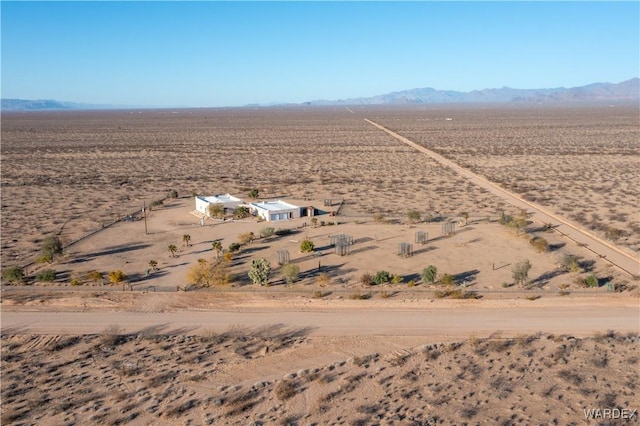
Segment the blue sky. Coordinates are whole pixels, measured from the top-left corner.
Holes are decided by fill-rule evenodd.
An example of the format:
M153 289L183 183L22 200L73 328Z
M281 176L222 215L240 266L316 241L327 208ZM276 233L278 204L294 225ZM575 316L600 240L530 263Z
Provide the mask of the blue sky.
M516 88L571 87L602 81L619 82L640 75L640 2L616 2L17 2L1 1L2 98L47 99L104 104L159 106L239 106L251 103L289 102L369 96L419 87L464 91L507 86Z

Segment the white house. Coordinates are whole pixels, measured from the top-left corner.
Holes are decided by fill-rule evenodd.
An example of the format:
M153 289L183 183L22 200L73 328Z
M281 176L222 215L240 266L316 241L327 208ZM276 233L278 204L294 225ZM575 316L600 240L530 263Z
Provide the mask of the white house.
M288 203L280 200L275 201L259 202L251 203L250 206L251 212L265 220L271 222L292 219L300 217L300 207Z
M196 211L208 216L210 211L208 209L210 205L218 204L224 209L228 209L235 210L243 201L229 194L218 194L220 195L206 196L195 196L195 203Z

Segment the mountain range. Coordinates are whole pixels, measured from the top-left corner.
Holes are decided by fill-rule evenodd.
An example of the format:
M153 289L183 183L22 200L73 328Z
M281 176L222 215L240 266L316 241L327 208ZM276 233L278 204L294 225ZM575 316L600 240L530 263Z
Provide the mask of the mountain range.
M439 90L432 88L419 88L389 93L375 96L335 100L318 100L307 102L306 105L391 105L414 104L453 103L508 103L512 102L525 103L587 102L592 101L617 100L640 100L640 78L634 78L617 84L607 83L595 83L578 87L566 88L562 87L543 89L517 89L506 87L494 89L475 90L467 92L444 90Z
M393 92L374 96L333 100L315 100L293 105L330 106L335 105L395 105L449 103L550 103L575 102L614 101L640 101L640 78L633 78L619 83L595 83L583 86L568 88L563 87L542 89L517 89L506 87L491 89L474 90L467 92L447 90L439 90L429 87ZM49 100L1 99L1 111L73 110L120 109L135 108L132 106L96 105ZM285 104L279 103L271 103L267 105L250 105L253 106L277 106Z

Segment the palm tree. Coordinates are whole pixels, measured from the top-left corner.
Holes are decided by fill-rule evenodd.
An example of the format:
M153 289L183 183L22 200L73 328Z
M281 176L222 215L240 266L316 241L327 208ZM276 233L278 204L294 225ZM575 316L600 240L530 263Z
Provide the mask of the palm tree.
M172 257L176 257L175 254L177 251L177 247L173 244L172 244L168 246L168 250L170 251Z
M191 236L188 234L184 234L183 236L183 240L184 244L188 247L191 239Z
M219 258L221 254L223 250L223 248L221 242L218 240L211 242L212 246L212 249L216 251L217 258L218 256Z

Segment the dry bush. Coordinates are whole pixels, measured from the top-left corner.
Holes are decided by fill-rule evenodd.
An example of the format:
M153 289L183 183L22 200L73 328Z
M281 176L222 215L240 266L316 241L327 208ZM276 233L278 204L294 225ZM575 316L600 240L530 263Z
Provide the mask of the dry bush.
M284 401L291 398L297 394L297 388L295 382L291 380L283 380L276 385L275 390L276 395L279 400Z

